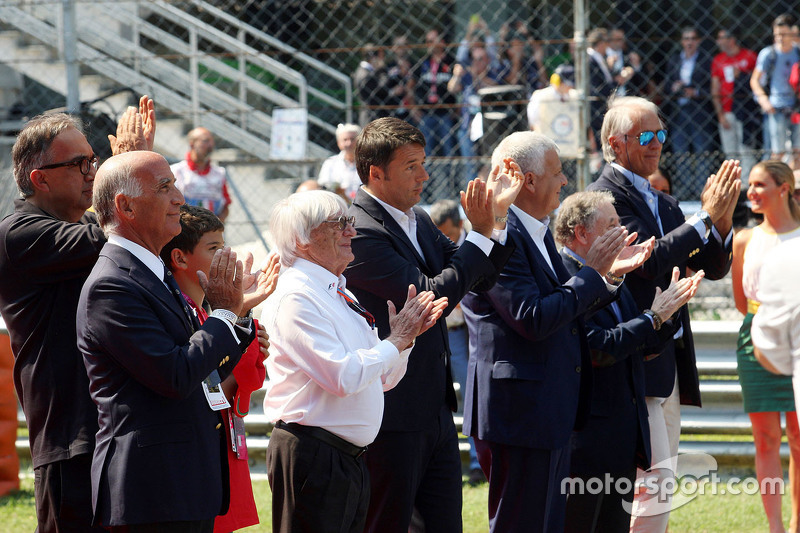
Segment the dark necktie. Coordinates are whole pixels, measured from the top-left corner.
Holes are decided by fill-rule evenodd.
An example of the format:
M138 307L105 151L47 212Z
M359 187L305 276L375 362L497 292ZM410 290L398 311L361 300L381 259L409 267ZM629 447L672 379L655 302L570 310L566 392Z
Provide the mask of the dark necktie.
M375 325L375 320L374 316L356 301L345 293L341 287L337 287L337 291L345 300L349 308L354 311L365 319L370 327L374 329Z

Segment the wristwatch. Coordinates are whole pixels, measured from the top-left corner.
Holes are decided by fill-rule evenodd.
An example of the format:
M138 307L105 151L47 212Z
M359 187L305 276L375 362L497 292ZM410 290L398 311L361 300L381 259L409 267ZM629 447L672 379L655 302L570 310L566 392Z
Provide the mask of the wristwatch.
M661 317L654 311L650 309L643 310L643 314L647 316L652 320L653 324L654 330L657 331L662 327L663 321Z
M713 225L713 221L711 219L709 214L704 210L700 210L694 214L704 223L706 229L705 238L707 239L711 231Z
M227 321L233 325L235 325L238 318L236 314L231 311L223 309L216 309L212 311L210 316L219 318Z

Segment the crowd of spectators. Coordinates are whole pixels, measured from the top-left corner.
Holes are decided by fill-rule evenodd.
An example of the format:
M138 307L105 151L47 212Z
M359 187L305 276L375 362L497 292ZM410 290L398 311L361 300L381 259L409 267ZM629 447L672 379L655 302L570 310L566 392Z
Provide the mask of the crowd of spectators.
M745 181L753 165L762 158L786 159L791 167L798 167L796 154L800 145L800 119L796 110L799 54L797 21L792 14L780 15L773 23L774 44L754 51L741 44L736 28L720 27L715 33L704 28L684 27L673 43L667 38L658 58L642 38L633 42L622 28L592 28L587 32L586 45L588 65L587 91L590 113L587 131L589 147L599 161L599 130L609 97L615 96L643 96L658 104L671 123L664 161L676 177L673 191L680 199L697 199L704 183L689 176L705 176L723 157L740 159ZM360 126L381 115L409 119L425 133L427 155L463 159L468 163L456 167L460 182L474 177L480 166L473 159L488 156L496 137L483 144L479 139L490 131L499 101L519 113L515 120L504 120L502 135L525 128L524 109L534 92L546 87L555 69L564 62L574 66L574 41L567 44L538 38L522 20L507 21L495 29L477 14L470 18L461 36L437 27L426 31L424 46L402 37L390 47L368 45L354 79L360 102ZM535 130L534 121L526 125Z

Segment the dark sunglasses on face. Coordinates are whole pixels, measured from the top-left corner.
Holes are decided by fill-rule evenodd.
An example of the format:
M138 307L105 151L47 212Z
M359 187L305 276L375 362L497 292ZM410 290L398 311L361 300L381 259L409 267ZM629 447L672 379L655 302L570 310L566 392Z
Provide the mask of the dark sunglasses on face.
M654 138L658 139L659 143L664 144L666 140L667 136L667 130L663 129L655 131L643 131L634 137L638 139L640 146L646 146L650 144Z
M82 157L79 159L72 161L51 164L40 167L38 170L43 170L74 166L78 167L82 175L87 176L92 168L97 171L98 165L98 159L95 155L90 157Z
M343 215L334 220L327 220L323 222L330 224L337 224L340 231L344 231L348 224L354 225L355 217L353 216L345 216Z

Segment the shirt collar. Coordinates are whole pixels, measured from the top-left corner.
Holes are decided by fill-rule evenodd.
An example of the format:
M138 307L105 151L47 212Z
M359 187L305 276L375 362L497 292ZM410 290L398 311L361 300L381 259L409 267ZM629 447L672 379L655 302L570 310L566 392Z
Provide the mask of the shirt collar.
M331 297L336 298L338 288L346 289L346 279L343 275L337 276L323 267L317 264L299 257L295 259L292 267L303 273L313 282L317 284Z
M205 175L209 173L211 168L211 161L208 162L205 168L200 169L192 159L191 156L191 151L187 151L185 158L189 169L199 175Z
M124 248L138 259L161 280L164 280L165 268L164 264L160 258L145 248L138 244L116 234L110 234L108 238L108 243Z
M562 248L562 252L563 252L577 262L582 268L585 264L585 260L578 254L565 245Z
M543 242L550 220L549 216L547 216L543 219L541 221L536 219L515 205L513 203L510 207L517 216L522 224L531 236L538 239Z
M652 194L652 189L648 180L612 161L610 165L623 174L626 178L639 192L643 193Z
M405 212L404 212L388 204L377 197L364 188L364 191L368 194L387 210L390 215L401 227L408 227L409 221L415 220L415 214L412 208Z

